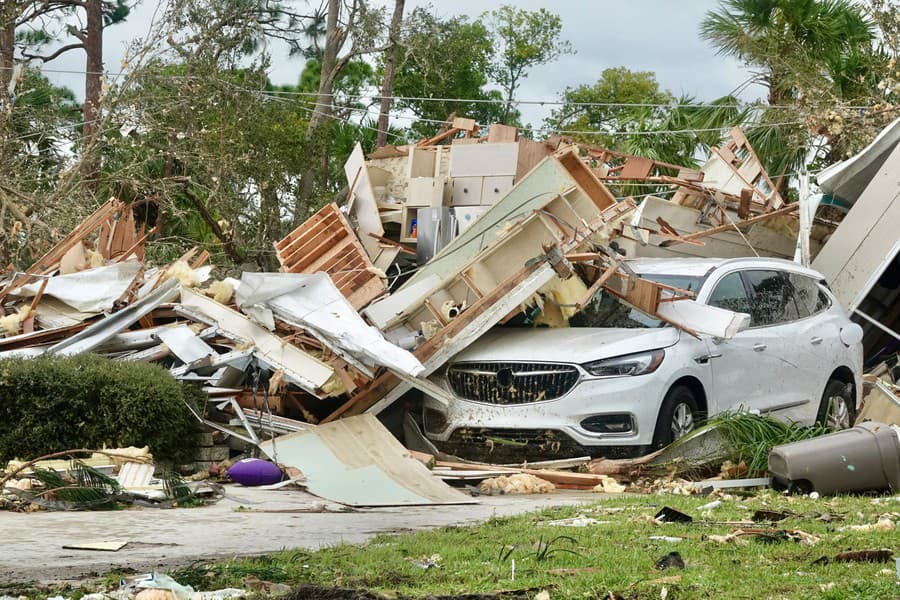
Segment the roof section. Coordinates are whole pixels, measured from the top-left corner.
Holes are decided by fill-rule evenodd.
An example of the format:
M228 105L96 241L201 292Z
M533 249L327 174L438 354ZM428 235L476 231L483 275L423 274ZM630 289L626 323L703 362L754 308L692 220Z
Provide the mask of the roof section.
M861 152L842 162L831 166L820 172L816 179L821 191L833 198L850 204L854 204L900 140L900 117L889 125L865 148Z

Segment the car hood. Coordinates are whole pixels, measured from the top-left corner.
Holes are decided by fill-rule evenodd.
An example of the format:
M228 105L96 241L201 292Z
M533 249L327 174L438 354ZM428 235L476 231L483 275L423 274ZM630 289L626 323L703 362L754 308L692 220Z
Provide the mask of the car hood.
M574 328L494 329L453 358L451 362L548 362L581 363L633 353L667 347L676 344L681 334L674 327L640 329L632 328Z

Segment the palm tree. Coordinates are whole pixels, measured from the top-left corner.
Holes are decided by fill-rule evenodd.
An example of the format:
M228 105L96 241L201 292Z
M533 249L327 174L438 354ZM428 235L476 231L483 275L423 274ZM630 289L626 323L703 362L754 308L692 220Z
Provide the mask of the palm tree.
M701 25L701 36L715 45L719 53L736 57L750 67L762 70L757 75L768 88L768 101L770 105L779 105L793 97L792 70L797 61L816 61L828 71L828 66L841 63L841 59L863 48L870 48L874 36L873 25L850 0L722 0L720 9L708 12Z

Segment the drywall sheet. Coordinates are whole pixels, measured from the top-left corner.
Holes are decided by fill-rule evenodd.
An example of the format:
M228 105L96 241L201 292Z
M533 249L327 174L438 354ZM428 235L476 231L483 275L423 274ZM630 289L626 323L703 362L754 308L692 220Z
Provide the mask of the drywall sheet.
M306 477L305 484L309 492L326 499L352 506L390 506L477 503L473 499L446 485L408 452L381 424L374 416L364 414L321 425L313 429L283 436L261 443L259 448L275 462L300 469Z
M98 313L111 310L115 301L125 293L141 269L140 263L132 260L73 273L49 278L43 295L54 297L79 312L88 313ZM13 292L14 295L35 296L44 281L38 280Z
M659 303L657 314L674 323L697 332L725 339L731 339L740 331L747 328L750 323L750 315L743 313L739 313L716 307L705 305L689 299L673 301L664 301Z
M417 358L409 352L387 341L378 330L367 324L335 286L327 274L246 273L242 275L241 283L236 292L237 304L242 308L267 308L285 320L315 332L365 364L372 366L379 365L415 378L425 369Z
M181 288L181 306L200 313L210 319L229 337L253 344L255 355L267 364L284 370L286 379L319 397L328 395L322 391L334 375L333 369L329 366L253 322L243 315L190 288Z
M186 325L161 328L156 335L159 340L166 345L175 356L184 363L191 363L212 355L217 355L217 352L198 336Z
M381 251L377 240L367 234L371 233L382 237L384 232L378 210L373 185L361 146L358 142L344 166L345 175L350 187L348 195L351 200L350 214L355 220L360 230L359 235L360 241L371 258L376 258Z

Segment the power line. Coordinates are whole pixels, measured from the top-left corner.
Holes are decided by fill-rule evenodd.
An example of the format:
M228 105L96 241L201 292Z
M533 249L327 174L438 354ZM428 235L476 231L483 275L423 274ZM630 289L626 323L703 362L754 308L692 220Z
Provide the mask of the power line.
M659 103L589 102L574 102L557 99L517 99L509 100L494 98L473 98L383 95L375 93L344 94L339 92L327 94L288 90L258 90L272 96L283 96L345 98L349 100L368 99L374 101L385 99L414 102L447 102L477 104L492 104L501 105L505 104L547 106L562 106L588 108L721 108L732 108L742 110L796 110L794 105L770 105L754 103L681 103L677 102ZM89 72L84 70L41 68L40 72L78 75L95 74L110 76L120 76L129 74L129 72ZM148 74L151 78L162 79L185 80L201 79L197 76ZM846 109L866 109L872 107L865 105L847 105ZM0 69L11 70L16 67L0 67Z

